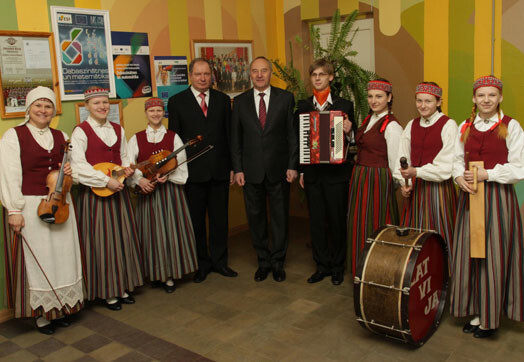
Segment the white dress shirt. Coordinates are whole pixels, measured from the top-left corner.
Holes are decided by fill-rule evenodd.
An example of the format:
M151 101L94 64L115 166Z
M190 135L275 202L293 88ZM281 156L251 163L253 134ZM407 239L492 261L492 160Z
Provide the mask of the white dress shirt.
M269 110L269 103L270 93L271 87L269 87L263 91L258 91L257 89L253 88L254 92L254 97L257 116L258 118L259 116L259 112L260 98L259 94L264 92L264 100L266 108L266 116Z
M457 122L450 118L443 127L441 134L442 148L437 154L432 162L419 167L415 167L417 173L416 177L426 181L437 182L442 182L452 177L453 161L455 142L458 132ZM397 159L395 163L395 171L394 176L399 182L404 183L404 180L400 172L400 157L406 157L409 166L412 164L410 156L411 154L411 134L413 119L407 125L402 134L401 137ZM420 117L419 123L422 128L427 128L433 126L444 114L438 111L427 119Z
M497 164L492 170L487 170L488 176L488 182L497 182L503 184L513 184L524 179L524 133L522 128L517 120L511 119L508 125L508 133L506 139L506 145L508 149L508 162L504 164ZM459 176L463 176L465 171L464 158L464 144L460 141L461 135L459 132L455 142L455 153L453 165L453 178L455 179ZM497 113L490 118L486 122L477 115L472 126L477 130L481 132L487 132L499 119ZM503 111L500 111L500 118L504 117ZM464 121L459 127L461 130L465 122ZM498 133L498 130L493 131Z
M86 134L80 127L76 127L72 133L71 142L72 147L71 156L71 164L73 171L73 180L75 184L82 184L91 187L105 187L109 181L110 178L102 172L95 170L91 164L86 159L85 155L88 145L88 140ZM89 116L86 120L92 128L95 133L107 146L111 146L115 144L117 140L117 136L110 122L106 120L102 125ZM128 167L130 163L127 153L127 143L124 129L121 127L121 136L120 155L123 167Z
M168 181L177 184L185 184L188 177L188 172L187 163L184 163L176 168L175 171L168 176ZM157 131L148 125L146 131L147 141L151 143L158 143L162 141L167 131L163 124ZM139 149L136 135L133 135L128 144L128 156L133 163L137 162L139 151ZM130 186L135 187L143 176L142 172L136 168L135 172L127 181ZM183 143L178 134L175 134L173 148L174 151L183 146ZM178 165L186 160L186 151L184 150L177 154L177 159Z
M20 154L20 145L15 128L10 128L4 134L0 142L0 200L2 204L8 211L8 215L17 214L21 214L26 202L22 193L22 168ZM48 127L41 129L32 125L28 122L24 122L35 140L41 147L49 151L54 148L54 140L51 131ZM69 138L64 132L62 132L65 140Z
M388 160L388 165L392 175L393 175L396 164L396 160L398 149L400 137L402 133L402 128L398 122L389 122L384 132L384 136L386 141L387 146ZM370 118L365 129L364 133L366 133L382 118L389 112L387 110L377 115L374 113Z

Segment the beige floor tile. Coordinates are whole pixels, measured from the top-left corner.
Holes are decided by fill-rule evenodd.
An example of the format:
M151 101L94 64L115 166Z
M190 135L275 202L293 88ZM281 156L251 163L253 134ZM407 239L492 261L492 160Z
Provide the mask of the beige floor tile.
M119 343L115 342L112 342L88 354L99 361L112 361L130 352L131 349Z
M22 334L11 339L11 341L23 348L26 348L50 338L51 338L51 336L42 334L35 329L35 330L25 333Z
M48 355L43 358L44 361L55 362L64 362L73 361L82 357L86 354L70 346L65 347L60 349L59 350Z
M21 350L17 352L9 355L3 358L0 358L0 362L28 362L37 360L38 358L37 356L25 350Z
M305 299L297 299L286 307L286 309L296 312L305 314L309 314L317 309L321 306L321 304Z
M91 330L80 325L73 325L66 329L62 329L57 333L53 334L54 338L59 340L66 344L72 344L95 333Z

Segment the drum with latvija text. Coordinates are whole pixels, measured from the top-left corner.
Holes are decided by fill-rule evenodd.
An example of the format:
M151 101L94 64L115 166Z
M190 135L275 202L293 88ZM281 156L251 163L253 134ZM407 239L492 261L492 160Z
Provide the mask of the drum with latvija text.
M379 228L366 242L365 249L358 262L358 267L354 280L354 304L357 321L365 328L375 333L417 346L423 345L438 328L445 304L448 281L447 247L442 237L434 231L388 226Z

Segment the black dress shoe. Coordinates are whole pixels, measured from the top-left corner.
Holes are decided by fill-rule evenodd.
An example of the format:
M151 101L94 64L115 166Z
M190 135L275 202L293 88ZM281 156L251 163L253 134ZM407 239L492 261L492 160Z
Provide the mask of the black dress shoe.
M463 330L464 333L474 333L479 329L479 325L473 325L469 322L464 325Z
M224 276L229 277L237 277L238 275L238 273L227 266L225 267L214 268L214 271Z
M120 301L118 301L115 303L110 304L106 302L106 307L111 310L114 311L118 311L122 309Z
M204 281L207 277L208 272L203 270L204 269L199 269L195 274L193 280L196 283L200 283Z
M68 327L72 324L71 323L70 319L66 316L62 317L64 318L61 318L53 320L54 325L60 327Z
M343 272L339 271L340 272L334 272L331 279L332 283L332 284L337 286L341 284L342 284L343 280L344 280L344 276Z
M307 280L308 283L316 283L321 281L327 276L331 275L331 273L329 272L322 272L317 270L315 273L310 276Z
M170 294L174 292L176 290L176 286L174 284L170 286L170 285L165 284L164 288L166 293Z
M268 275L270 270L269 268L259 267L255 273L254 278L254 280L258 282L262 281L266 279Z
M286 274L284 269L282 268L276 268L272 270L273 279L277 282L281 282L285 280L286 278Z
M121 303L126 304L135 304L135 300L129 293L127 297L120 297L119 299Z
M154 288L159 288L164 287L165 284L159 280L155 280L157 281L152 281L151 283L151 287Z
M473 336L476 338L488 338L492 336L495 333L496 329L483 329L479 328L474 332Z
M55 332L55 328L52 323L51 323L39 328L37 325L37 330L41 333L47 335L51 335Z

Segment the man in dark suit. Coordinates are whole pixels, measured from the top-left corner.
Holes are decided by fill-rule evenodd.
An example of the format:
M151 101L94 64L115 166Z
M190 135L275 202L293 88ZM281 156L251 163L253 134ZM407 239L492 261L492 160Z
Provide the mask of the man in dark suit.
M299 166L300 174L299 182L306 194L310 217L310 233L312 242L313 256L317 266L315 273L308 279L308 283L315 283L330 275L334 286L343 283L347 243L346 239L348 198L349 183L352 167L351 160L342 164L320 164ZM299 102L296 117L297 122L301 113L308 113L312 111L322 111L339 110L344 112L347 116L343 128L347 138L355 127L353 103L330 93L330 83L334 78L334 65L322 59L316 61L310 66L309 73L314 95L307 99Z
M233 108L231 142L233 168L235 173L235 182L244 188L245 205L254 248L257 253L259 266L254 277L256 281L263 281L272 269L274 281L285 281L284 264L288 243L289 184L297 177L298 153L297 135L295 130L293 117L294 99L292 94L279 88L270 86L272 71L272 63L264 57L258 57L250 64L250 76L254 87L238 96L234 99ZM272 239L271 248L269 246L269 234L267 228L267 199L269 199L270 223Z
M186 148L188 158L208 145L214 145L213 149L188 164L189 176L185 187L188 203L196 240L199 269L194 277L194 282L203 282L211 270L228 277L236 277L237 273L228 267L228 253L227 249L229 185L233 183L233 174L231 170L230 141L231 102L229 97L223 93L210 88L212 73L211 67L207 60L200 58L196 58L189 64L189 75L191 86L170 98L168 103L169 119L169 128L177 133L185 143L198 135L202 135L204 140L195 147ZM209 219L209 252L208 247L206 227L206 211Z

